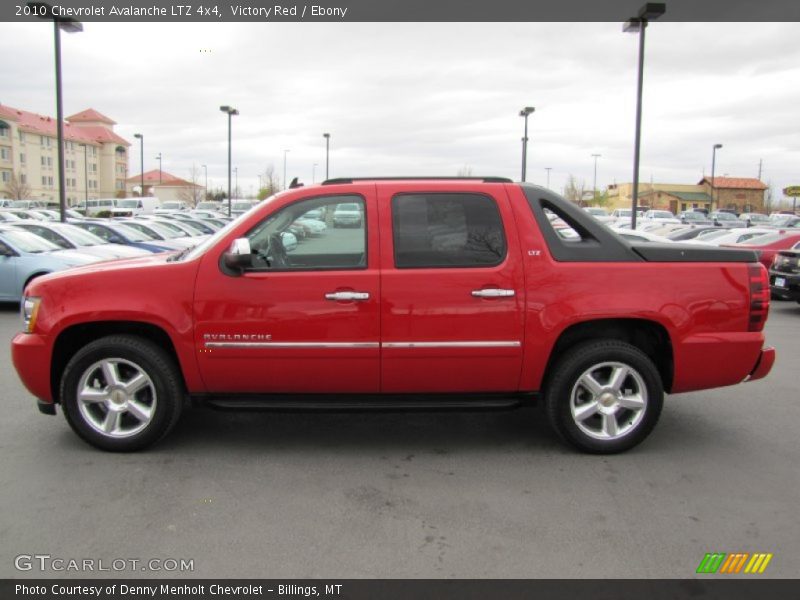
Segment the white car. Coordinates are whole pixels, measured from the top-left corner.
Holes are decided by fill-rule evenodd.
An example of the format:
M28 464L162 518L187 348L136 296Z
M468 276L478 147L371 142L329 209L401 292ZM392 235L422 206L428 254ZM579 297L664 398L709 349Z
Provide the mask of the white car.
M702 233L696 237L697 241L711 244L717 246L744 242L752 238L769 233L775 233L776 230L772 228L756 227L752 227L744 228L730 228L732 229L723 228Z
M604 208L600 207L584 207L584 210L591 215L596 219L602 223L607 224L613 223L616 219L610 215Z
M669 224L680 224L681 222L671 211L663 210L648 210L643 214L642 220L650 223Z
M334 227L357 227L361 226L362 220L362 215L358 203L344 203L338 205L334 211L333 220Z
M617 233L626 240L634 242L655 243L673 244L673 241L665 237L644 231L634 230L618 230Z

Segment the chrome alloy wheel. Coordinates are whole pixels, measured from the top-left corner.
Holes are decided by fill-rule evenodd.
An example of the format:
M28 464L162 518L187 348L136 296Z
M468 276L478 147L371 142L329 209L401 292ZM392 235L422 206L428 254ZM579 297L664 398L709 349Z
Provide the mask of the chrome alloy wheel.
M643 377L631 366L618 362L602 362L587 369L578 379L572 389L570 397L570 411L574 422L581 431L592 438L600 440L614 440L622 438L635 429L645 415L648 401L648 393Z
M138 365L130 361L119 358L107 358L94 363L84 371L78 383L77 394L79 412L87 424L102 435L115 438L126 438L136 435L148 426L154 417L157 400L155 386L149 375Z

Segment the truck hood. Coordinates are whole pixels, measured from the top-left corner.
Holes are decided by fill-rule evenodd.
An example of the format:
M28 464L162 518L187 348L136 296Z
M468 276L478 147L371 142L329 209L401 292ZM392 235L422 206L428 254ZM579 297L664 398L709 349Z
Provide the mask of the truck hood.
M120 259L111 261L95 262L91 264L79 263L85 266L80 266L64 271L60 271L52 273L37 279L33 283L40 282L45 283L52 281L74 278L79 278L88 274L112 271L119 271L131 269L140 269L165 264L172 253L160 253L158 254L149 254L140 258ZM99 260L95 257L92 257L93 260Z

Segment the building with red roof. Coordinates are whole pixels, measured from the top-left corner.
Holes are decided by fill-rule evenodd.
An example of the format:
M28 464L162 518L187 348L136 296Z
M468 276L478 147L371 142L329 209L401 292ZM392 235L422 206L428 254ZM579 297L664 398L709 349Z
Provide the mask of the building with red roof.
M57 123L55 118L0 104L0 198L10 198L25 193L28 198L58 203L58 172ZM115 121L91 108L65 118L64 129L66 195L68 204L73 205L88 198L114 197L125 193L125 181L128 175L128 151L131 143L114 132Z
M193 206L204 197L204 189L201 185L185 180L165 171L155 169L144 173L144 196L157 196L161 202L177 200L182 200ZM142 182L142 174L134 174L126 180L126 189L129 195L139 195Z

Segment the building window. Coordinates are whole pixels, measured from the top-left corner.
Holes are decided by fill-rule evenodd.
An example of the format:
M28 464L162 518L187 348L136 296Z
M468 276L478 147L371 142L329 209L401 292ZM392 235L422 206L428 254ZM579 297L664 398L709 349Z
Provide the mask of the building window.
M6 161L10 160L10 150L7 148L0 148L0 159Z
M6 138L10 137L10 128L4 123L0 122L0 138Z
M2 171L2 182L5 183L9 183L11 179L11 173L8 171Z
M23 142L25 141L25 135L23 131L19 130L18 131L18 136L20 141Z
M48 176L47 178L48 182L48 186L52 187L54 184L54 180L52 176Z
M20 176L20 183L23 184L27 184L27 175L23 173L21 173Z
M24 153L20 153L19 158L20 156L20 162L21 164L25 164L26 162L26 156Z

